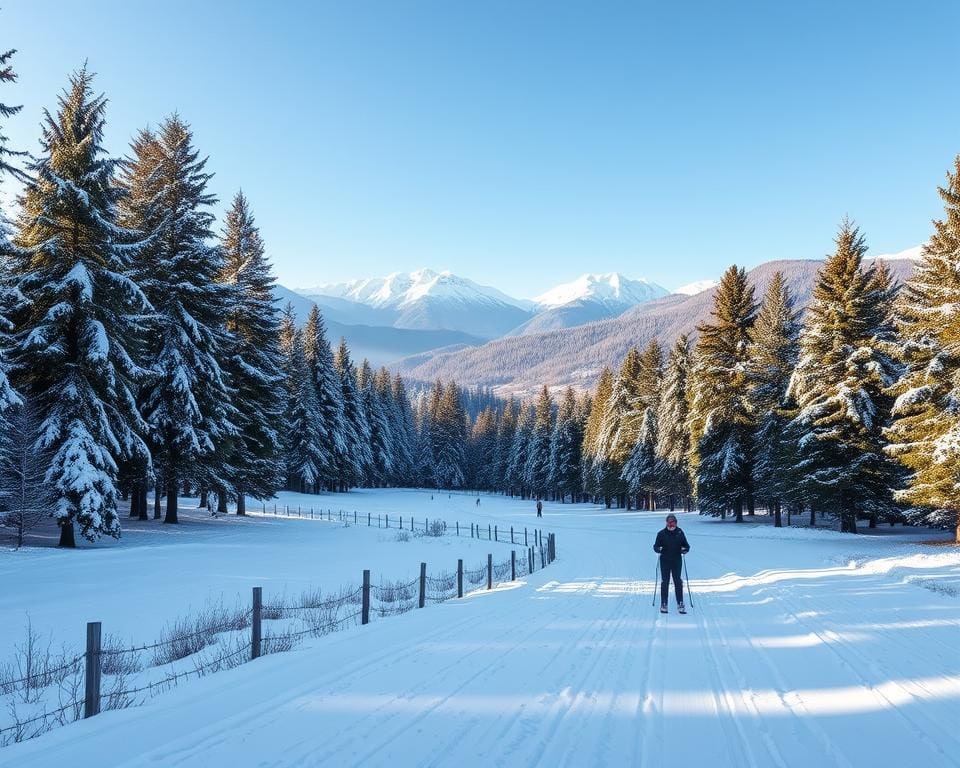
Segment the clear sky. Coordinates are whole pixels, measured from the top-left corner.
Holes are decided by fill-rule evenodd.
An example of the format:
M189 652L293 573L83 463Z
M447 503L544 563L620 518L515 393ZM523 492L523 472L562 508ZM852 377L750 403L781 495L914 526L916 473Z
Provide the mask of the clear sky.
M176 110L193 125L198 148L210 156L214 190L226 202L241 185L252 203L281 282L293 287L425 267L447 269L519 296L530 296L587 271L617 271L672 286L719 275L733 261L748 266L776 258L821 258L845 213L859 222L874 253L900 250L924 241L941 206L935 190L960 149L960 4L949 0L793 2L576 2L508 0L278 2L0 0L0 49L15 47L19 84L3 89L4 101L25 104L6 129L14 145L35 149L42 107L52 107L70 72L87 58L109 100L108 149L124 154L133 131Z

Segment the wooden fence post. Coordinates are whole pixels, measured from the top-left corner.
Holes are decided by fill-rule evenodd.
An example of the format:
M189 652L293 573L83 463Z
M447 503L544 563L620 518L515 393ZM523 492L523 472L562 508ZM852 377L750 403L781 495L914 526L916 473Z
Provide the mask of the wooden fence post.
M546 568L545 552L544 548L541 545L540 550L541 568Z
M363 570L362 591L362 624L365 625L369 623L370 595L370 569Z
M426 563L421 561L420 567L419 590L419 608L424 608L425 606L426 573Z
M358 523L357 522L357 512L355 509L354 514L354 524Z
M527 528L525 526L524 529L524 541L525 547L529 547L528 536Z
M488 524L488 541L492 539L492 528L490 524Z
M459 521L457 521L456 524L456 536L458 537L460 536L459 525Z
M389 516L387 513L385 516L385 527L389 529L390 525L389 524Z
M463 598L463 560L458 558L457 576L458 598Z
M368 528L371 524L371 514L372 513L368 512Z
M85 688L84 719L97 715L100 711L101 671L101 622L87 622L85 665Z
M488 590L492 590L493 579L492 554L488 553L487 570L487 586Z
M251 647L251 660L261 657L262 625L262 587L253 587L252 594Z
M400 522L399 527L400 530L403 531L403 519L402 514L399 519Z
M494 539L495 541L499 541L498 534L498 528L495 524L494 529Z
M534 551L533 547L528 547L528 563L529 573L532 574L534 573Z
M511 554L511 581L516 581L516 551L512 549Z
M512 525L510 528L511 541L511 545L515 544L514 543L514 529Z

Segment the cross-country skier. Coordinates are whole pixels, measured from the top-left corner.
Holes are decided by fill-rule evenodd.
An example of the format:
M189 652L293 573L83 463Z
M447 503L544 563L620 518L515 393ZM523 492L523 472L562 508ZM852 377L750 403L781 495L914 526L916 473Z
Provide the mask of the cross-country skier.
M660 556L661 582L661 600L660 613L668 613L669 580L672 575L679 614L686 613L683 598L682 565L682 556L691 549L683 531L677 525L677 517L672 513L666 516L666 527L658 532L653 548Z
M538 518L542 518L542 510L543 506L542 501L538 498L536 502L536 508L537 516Z

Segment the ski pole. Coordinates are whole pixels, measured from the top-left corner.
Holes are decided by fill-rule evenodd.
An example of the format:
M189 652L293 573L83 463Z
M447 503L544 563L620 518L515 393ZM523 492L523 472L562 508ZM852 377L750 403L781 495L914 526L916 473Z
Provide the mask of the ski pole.
M690 606L694 608L694 603L692 599L692 591L689 585L690 584L686 564L685 555L686 554L682 555L684 572L684 579L686 583L687 594L689 598Z
M658 559L655 568L655 575L653 589L653 593L651 605L652 607L656 605L657 585L657 577L660 572L660 560L663 555L658 555Z

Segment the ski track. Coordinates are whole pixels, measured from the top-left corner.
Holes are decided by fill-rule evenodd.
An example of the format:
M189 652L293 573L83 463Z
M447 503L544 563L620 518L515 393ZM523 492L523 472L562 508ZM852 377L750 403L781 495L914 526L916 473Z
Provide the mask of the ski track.
M101 731L130 734L98 762L103 766L184 766L290 768L321 766L477 766L546 768L556 766L684 766L705 763L714 768L788 768L810 765L858 768L908 756L928 767L957 766L959 699L937 700L937 691L923 686L927 678L960 673L948 630L957 600L883 575L838 571L812 541L792 542L786 559L780 542L752 538L689 514L680 517L693 546L689 560L696 568L688 615L665 614L649 604L660 583L649 578L652 539L663 515L610 513L572 506L537 523L558 533L559 560L545 571L523 576L519 587L474 595L314 640L305 647L182 686L142 708L110 713L41 738L23 762L0 751L0 766L85 764ZM472 498L450 499L451 519L529 523L529 515L504 516L505 505L495 498L475 509ZM925 602L909 631L883 625L888 593ZM813 698L845 687L865 691L871 702L864 711L833 711ZM164 730L173 736L136 746L138 729ZM915 653L917 643L943 652L941 667ZM862 738L876 739L876 750L862 750ZM210 709L208 718L197 719L197 702ZM840 544L831 539L824 548L838 556Z

